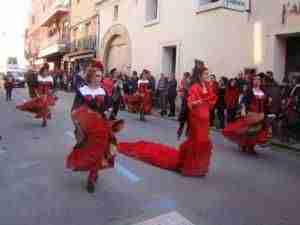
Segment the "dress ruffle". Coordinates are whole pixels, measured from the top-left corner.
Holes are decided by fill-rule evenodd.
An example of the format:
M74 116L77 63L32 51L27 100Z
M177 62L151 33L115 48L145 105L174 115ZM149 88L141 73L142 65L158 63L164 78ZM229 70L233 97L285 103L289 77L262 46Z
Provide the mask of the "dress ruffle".
M254 146L257 144L265 144L269 140L270 136L268 128L264 125L262 120L254 115L250 115L240 119L232 123L228 124L226 128L223 131L223 135L230 140L235 143L242 147L245 146Z
M114 163L114 157L110 151L111 129L109 125L107 120L103 118L97 113L89 109L85 106L81 106L72 113L72 119L78 123L87 138L83 144L79 146L75 146L72 152L68 156L66 162L66 167L76 171L85 171L93 169L99 170L101 169L113 167Z
M16 108L22 111L23 111L35 114L36 119L37 118L40 118L44 116L49 118L50 111L49 107L52 106L54 106L58 98L56 96L52 95L48 95L46 98L42 97L37 97L30 100L22 104L17 106Z

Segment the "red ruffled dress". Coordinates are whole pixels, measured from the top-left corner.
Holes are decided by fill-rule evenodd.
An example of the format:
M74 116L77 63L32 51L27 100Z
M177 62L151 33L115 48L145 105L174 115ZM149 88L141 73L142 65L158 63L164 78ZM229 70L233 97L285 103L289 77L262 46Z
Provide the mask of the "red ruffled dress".
M208 83L204 83L203 85L197 84L192 85L189 91L189 95L187 100L190 107L193 102L201 101L202 103L197 104L191 107L188 116L189 134L187 139L180 147L180 166L182 174L188 176L200 176L205 175L208 173L211 155L212 153L212 144L209 137L209 126L210 110L215 104L217 100L217 96L212 88Z
M124 100L128 107L129 111L136 112L142 112L145 114L150 114L152 110L152 101L151 92L149 88L149 81L147 80L139 80L138 83L138 92L133 95L129 95L125 96Z
M97 180L99 170L113 167L114 162L114 158L110 152L110 144L113 138L111 126L109 122L98 109L104 108L103 107L106 92L101 88L95 89L91 89L87 86L84 86L78 90L81 94L84 102L78 107L72 111L72 120L80 129L84 136L82 143L76 145L68 156L66 162L67 168L77 171L89 171L88 182L94 184ZM95 107L92 111L91 106Z
M195 105L190 109L188 121L189 125L189 134L188 138L180 147L179 151L172 147L157 143L144 141L140 141L133 143L119 143L118 148L119 152L126 155L140 160L158 167L169 170L180 171L183 176L203 176L207 174L209 167L212 149L212 145L209 136L209 110L216 102L217 98L212 89L206 82L205 87L199 84L195 84L190 88L188 100L189 106L193 102L201 100L202 104Z
M251 98L248 114L244 117L242 117L233 123L229 123L223 131L223 135L227 138L235 143L237 143L242 150L251 153L255 153L255 146L258 144L265 144L270 139L271 135L269 127L264 119L264 112L266 104L266 97L263 91L259 89L257 90L253 89L253 95Z
M43 77L39 75L38 78L38 85L35 90L38 96L28 101L23 104L17 106L17 109L35 114L35 118L39 118L43 119L44 124L46 124L47 120L51 118L51 114L50 107L55 105L55 103L57 99L57 97L52 94L53 84L53 79L51 76Z

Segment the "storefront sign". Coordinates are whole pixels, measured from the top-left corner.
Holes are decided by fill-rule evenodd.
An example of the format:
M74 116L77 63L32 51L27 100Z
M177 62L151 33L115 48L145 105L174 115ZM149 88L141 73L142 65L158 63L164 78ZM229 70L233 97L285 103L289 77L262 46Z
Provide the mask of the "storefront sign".
M225 0L225 7L231 9L239 11L248 11L250 8L250 0Z
M285 4L283 4L282 13L282 24L286 24L293 25L291 24L298 25L299 25L300 17L300 0L290 0Z

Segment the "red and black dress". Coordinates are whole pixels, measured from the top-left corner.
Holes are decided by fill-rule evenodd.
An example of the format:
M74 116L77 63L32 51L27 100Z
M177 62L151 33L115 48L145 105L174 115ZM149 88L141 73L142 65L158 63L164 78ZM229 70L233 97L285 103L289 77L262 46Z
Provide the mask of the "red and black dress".
M187 140L180 146L179 151L172 147L157 143L144 141L140 141L133 143L121 143L118 145L118 149L121 153L138 159L158 167L171 170L178 171L185 176L204 176L208 173L212 149L212 145L209 136L209 118L210 110L214 105L217 99L216 95L208 83L202 84L195 84L189 89L188 104L191 106L188 115L189 132ZM200 102L196 104L195 102Z
M255 153L255 146L258 144L266 144L270 137L270 128L268 124L264 113L267 106L267 99L265 93L261 89L257 88L253 88L250 94L247 96L248 100L248 104L246 105L247 109L247 114L236 121L232 123L229 123L227 127L223 131L223 135L227 138L235 143L237 143L242 150L249 153Z
M76 128L75 133L77 143L74 147L72 152L68 156L66 162L66 167L75 171L89 171L87 191L94 191L94 186L97 180L99 170L113 167L114 163L114 157L110 150L110 146L113 138L111 126L104 113L106 108L106 92L101 87L93 89L85 85L79 89L75 99L72 111L71 116Z
M51 119L51 112L50 107L55 105L57 98L53 93L53 77L49 76L44 77L39 75L37 79L38 84L35 88L36 97L28 101L21 105L18 105L17 108L18 109L22 111L29 112L35 114L35 118L39 118L43 120L43 126L47 126L47 120Z
M129 111L132 112L139 112L140 114L140 118L141 120L145 120L145 114L150 114L152 110L152 100L149 80L139 80L138 83L138 88L136 93L132 95L126 95L124 99Z

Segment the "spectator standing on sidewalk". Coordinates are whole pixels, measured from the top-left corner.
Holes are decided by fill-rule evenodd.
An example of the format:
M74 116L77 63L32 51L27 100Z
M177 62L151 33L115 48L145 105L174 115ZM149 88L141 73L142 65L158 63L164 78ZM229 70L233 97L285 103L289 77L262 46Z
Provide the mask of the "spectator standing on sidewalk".
M113 94L114 82L113 78L117 76L117 69L115 68L113 68L110 72L103 80L101 85L105 90L107 94L108 108L111 108L113 104L112 96Z
M132 94L136 93L138 86L138 73L135 71L133 71L132 76L129 78L128 83L128 95L134 95Z
M110 120L115 120L117 116L120 109L121 102L124 95L124 89L122 77L122 75L121 73L115 76L113 80L114 80L113 86L112 97L112 112L110 116Z
M25 77L28 89L30 99L31 98L37 97L36 96L36 94L35 89L38 83L37 77L37 73L31 69L29 69L27 73L26 72Z
M170 111L168 116L171 117L175 117L176 104L175 103L177 95L177 81L174 74L172 74L169 76L168 85L168 100L170 107Z
M5 78L4 83L4 87L6 91L6 101L11 101L12 99L12 94L14 86L14 79L13 77L9 72Z
M167 109L168 91L168 78L162 73L158 82L157 88L159 99L161 111L161 116L165 116L167 113Z
M236 80L234 79L230 79L225 95L226 106L227 110L227 122L229 123L234 121L236 117L237 110L239 98L239 90L236 84Z
M227 78L222 76L219 82L218 95L218 99L216 104L217 114L219 122L219 127L220 129L224 129L225 127L225 113L226 107L225 96L227 84Z
M210 78L209 84L210 84L215 95L217 95L218 91L218 82L216 81L216 77L213 73L212 75L211 73ZM216 109L214 105L210 110L210 126L214 126L215 116L215 109Z

